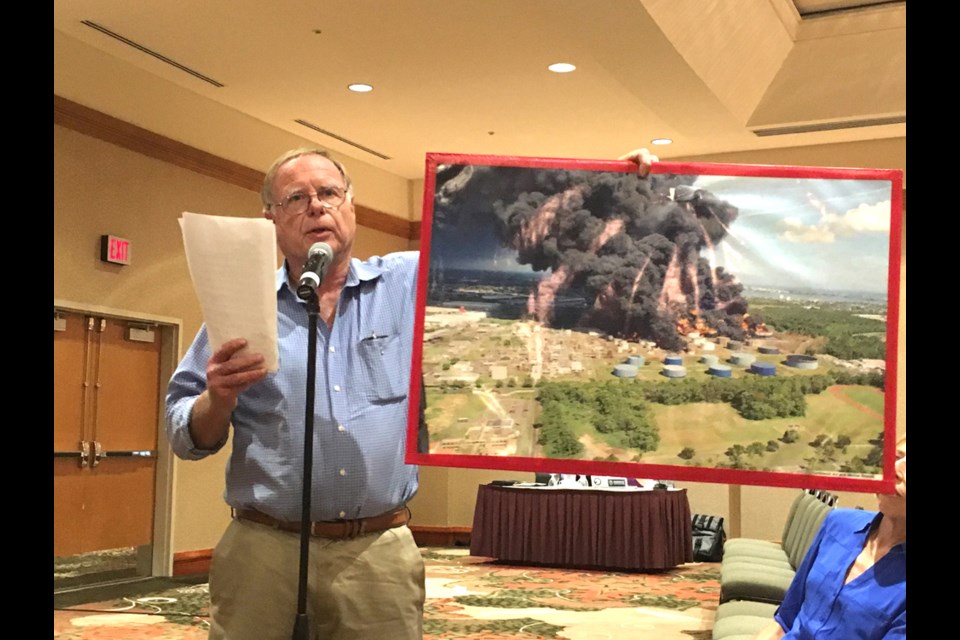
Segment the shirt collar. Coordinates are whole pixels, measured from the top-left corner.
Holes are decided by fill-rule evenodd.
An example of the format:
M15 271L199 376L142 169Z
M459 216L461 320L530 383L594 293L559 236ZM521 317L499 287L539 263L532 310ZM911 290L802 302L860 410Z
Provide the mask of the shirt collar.
M869 521L863 525L860 529L856 530L856 533L861 534L865 538L873 526L876 524L878 525L883 516L882 512L877 512L875 516ZM893 546L891 551L902 551L905 555L906 547L906 541Z
M861 533L865 535L869 532L874 525L879 523L882 518L882 513L877 512L872 519L868 521L860 528L856 530L857 533Z
M384 271L381 267L352 258L350 264L348 273L344 287L351 287L356 286L363 282L371 281L381 276ZM289 280L288 261L285 259L276 274L276 289L278 293ZM295 295L296 293L292 287L288 287Z
M374 280L380 277L384 271L382 267L365 262L361 262L356 258L352 259L350 268L345 286L356 286L362 282L366 282Z

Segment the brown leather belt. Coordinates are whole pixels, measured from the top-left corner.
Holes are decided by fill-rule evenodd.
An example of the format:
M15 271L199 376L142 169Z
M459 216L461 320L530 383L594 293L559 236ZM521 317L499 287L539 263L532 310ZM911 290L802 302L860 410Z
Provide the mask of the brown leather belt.
M405 506L393 511L371 517L350 520L320 521L312 522L310 527L312 536L338 540L355 538L362 535L380 532L407 524L410 519L410 509ZM301 523L282 521L259 511L251 509L233 509L233 517L273 527L280 530L292 532L301 532Z

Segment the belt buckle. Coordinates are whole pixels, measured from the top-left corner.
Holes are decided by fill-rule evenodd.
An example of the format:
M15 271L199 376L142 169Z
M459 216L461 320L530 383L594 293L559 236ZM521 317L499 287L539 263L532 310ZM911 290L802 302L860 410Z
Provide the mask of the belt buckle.
M367 518L359 518L355 519L341 521L345 529L343 537L345 539L352 540L365 534L366 532Z
M349 540L352 540L358 537L363 532L364 526L364 521L361 519L356 519L352 520L345 520L344 523L346 530L344 537Z
M316 537L338 540L348 540L357 537L359 528L357 520L348 520L347 519L334 521L315 521L311 523L311 534ZM322 527L336 528L332 531L323 532Z

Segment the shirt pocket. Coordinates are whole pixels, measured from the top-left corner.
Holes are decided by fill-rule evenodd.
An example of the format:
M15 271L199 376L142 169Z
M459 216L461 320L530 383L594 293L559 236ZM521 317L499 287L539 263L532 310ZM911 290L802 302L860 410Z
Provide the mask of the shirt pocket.
M374 334L360 339L359 346L360 366L364 385L363 390L365 397L372 402L383 403L395 402L405 399L408 393L409 373L410 362L405 361L401 340L398 335L384 335Z

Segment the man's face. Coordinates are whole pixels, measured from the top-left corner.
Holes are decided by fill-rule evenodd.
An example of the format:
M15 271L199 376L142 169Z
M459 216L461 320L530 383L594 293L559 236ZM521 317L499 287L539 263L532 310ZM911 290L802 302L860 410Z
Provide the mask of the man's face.
M306 259L310 247L317 242L325 242L332 248L336 261L349 259L356 231L355 211L351 196L347 195L343 202L335 207L324 206L314 195L330 187L336 187L345 191L344 180L336 166L328 159L322 156L311 154L298 157L281 166L274 180L272 192L274 203L284 203L291 195L301 194L308 198L310 203L306 211L300 214L291 213L282 206L273 206L264 215L275 223L278 245L281 251L287 259L294 274L298 275Z

